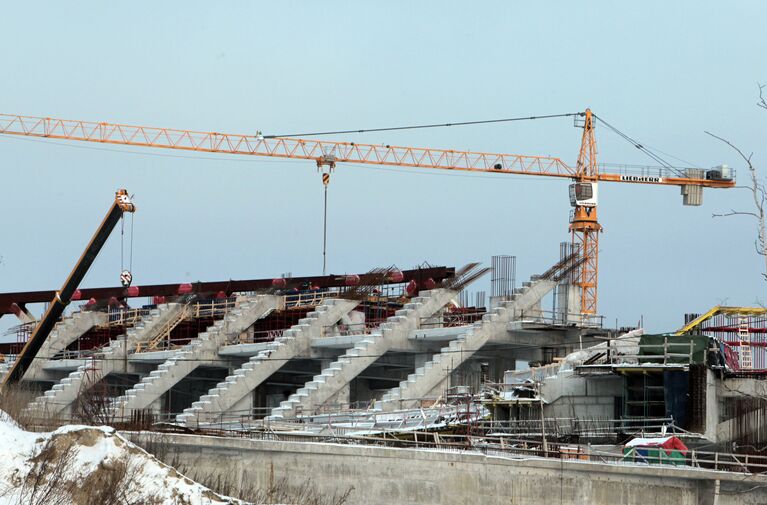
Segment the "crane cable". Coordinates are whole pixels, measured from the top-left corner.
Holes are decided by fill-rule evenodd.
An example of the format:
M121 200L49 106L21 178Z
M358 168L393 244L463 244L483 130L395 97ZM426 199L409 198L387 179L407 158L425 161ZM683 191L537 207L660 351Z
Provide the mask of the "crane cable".
M303 133L297 133L274 135L263 135L264 139L299 137L318 136L342 134L367 133L376 132L420 129L459 126L461 126L498 123L566 117L584 116L583 112L576 113L569 113L507 118L446 123L433 124L411 125L391 127L343 130Z
M130 220L129 252L128 269L125 269L125 213L121 217L120 250L121 248L120 277L121 284L125 287L129 287L132 282L133 245L134 231L134 213L131 213Z
M622 132L598 115L594 114L594 117L612 131L651 158L665 168L669 170L674 171L677 175L684 176L681 170L675 167L660 156L656 154L646 147L641 143Z
M123 213L120 218L121 227L120 234L120 272L124 272L124 227L125 229L124 222L125 218Z

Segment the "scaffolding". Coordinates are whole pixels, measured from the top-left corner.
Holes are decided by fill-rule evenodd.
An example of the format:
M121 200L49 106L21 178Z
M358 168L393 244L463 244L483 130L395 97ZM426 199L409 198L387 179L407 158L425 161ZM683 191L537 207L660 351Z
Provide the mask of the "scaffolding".
M675 333L676 335L689 334L701 334L709 336L717 340L723 347L723 352L728 359L728 366L736 367L734 372L755 373L767 373L767 308L761 307L735 307L715 306L707 312L701 315L693 314L686 315L686 324Z

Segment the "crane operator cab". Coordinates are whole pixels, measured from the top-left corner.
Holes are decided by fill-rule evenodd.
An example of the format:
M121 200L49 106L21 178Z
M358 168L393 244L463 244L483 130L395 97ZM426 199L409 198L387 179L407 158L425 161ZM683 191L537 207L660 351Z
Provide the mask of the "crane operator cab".
M570 202L572 207L596 207L598 198L598 187L597 183L589 182L574 182L569 187Z

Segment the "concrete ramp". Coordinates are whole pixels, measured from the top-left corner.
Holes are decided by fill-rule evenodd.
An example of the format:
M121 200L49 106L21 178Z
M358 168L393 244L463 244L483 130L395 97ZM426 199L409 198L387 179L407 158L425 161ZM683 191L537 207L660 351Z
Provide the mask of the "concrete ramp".
M270 418L291 418L302 412L310 412L316 407L324 403L393 347L406 342L412 330L419 328L422 319L430 317L445 306L457 293L446 288L422 292L420 296L413 299L379 326L380 333L367 336L306 384L277 408L272 410Z
M216 362L218 358L217 350L230 338L245 331L257 321L278 308L281 298L273 295L263 295L243 300L221 320L217 321L190 343L173 352L172 356L123 395L115 399L111 408L115 419L129 419L133 411L146 409L170 389L206 362Z
M420 367L396 388L392 389L383 396L377 407L385 411L416 406L418 401L428 395L448 378L452 372L484 346L493 335L506 332L508 322L538 304L542 298L556 286L557 282L552 280L539 279L522 288L518 294L512 296L512 300L504 303L483 316L482 320L468 326L465 333L452 341L429 361Z
M176 418L179 423L190 426L214 422L237 405L246 400L251 393L290 360L309 352L312 339L320 336L324 327L333 325L357 306L359 302L337 299L326 299L304 318L268 345L266 349L254 356L240 368L193 404Z
M29 381L38 381L50 379L43 369L44 362L50 359L58 353L64 351L68 346L95 326L106 324L108 320L108 313L95 312L77 312L57 323L49 336L44 342L37 355L24 374L22 380Z

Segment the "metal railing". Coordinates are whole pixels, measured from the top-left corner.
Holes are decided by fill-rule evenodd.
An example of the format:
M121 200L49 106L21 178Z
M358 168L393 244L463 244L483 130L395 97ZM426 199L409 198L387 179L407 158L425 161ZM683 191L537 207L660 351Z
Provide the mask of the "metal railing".
M172 339L171 335L174 329L184 321L204 318L215 319L223 319L236 305L236 299L231 297L190 304L184 307L179 314L166 322L159 333L149 341L136 343L135 353L155 351L159 351L177 348L189 342L191 338Z
M245 332L239 335L234 339L229 341L229 344L246 344L270 342L282 336L287 328L283 328L281 329L276 329L255 331L251 333Z
M65 350L57 352L51 359L54 360L66 360L89 359L93 357L99 356L99 357L103 355L103 347L98 347L96 348L80 350Z
M195 303L188 306L189 310L186 315L189 319L210 318L221 318L226 316L236 305L236 297L227 297L229 298L224 298Z
M323 336L343 336L366 335L376 332L380 326L387 319L382 319L378 320L371 320L360 323L346 324L340 322L336 325L331 325L323 327Z
M583 328L603 328L604 317L599 315L576 313L564 313L546 310L537 310L531 311L522 311L520 315L515 321L530 324L540 324L554 326L575 326ZM445 312L442 316L421 318L420 328L437 328L458 327L472 324L482 318L487 312L479 310L475 312Z
M117 326L134 326L150 313L152 309L143 307L145 308L129 309L122 309L114 311L110 311L108 314L108 321L106 326L112 327Z
M524 323L533 323L557 326L574 326L586 328L603 328L604 316L592 314L578 313L565 313L557 311L541 310L536 310L532 311L522 312L518 320Z
M653 448L665 454L648 455L638 458L633 454L623 454L623 447L615 445L615 453L588 446L551 442L543 446L540 441L536 442L501 436L448 435L430 431L414 431L408 433L409 438L366 436L320 435L276 430L268 428L260 430L200 429L195 432L201 435L269 441L329 443L420 450L438 450L444 452L473 454L516 459L540 458L570 460L574 463L586 462L633 467L640 466L652 466L692 468L743 474L767 474L767 456L694 450L680 451L674 459L662 448Z
M424 329L433 328L448 328L466 326L480 320L487 312L483 308L476 311L470 312L460 312L446 311L440 316L436 316L421 318L419 326Z
M630 435L640 437L664 434L688 433L675 425L673 418L634 418L626 417L618 419L596 418L546 418L543 424L540 419L514 420L484 420L474 423L473 427L480 432L498 436L505 435L540 437L543 432L552 438L577 436L582 437L603 437L620 435Z
M495 384L495 387L500 387L503 391L507 391L520 384L528 380L535 382L540 382L559 373L561 367L561 363L553 363L535 367L524 370L507 371L504 375L504 384Z
M306 307L313 307L318 305L328 298L336 298L340 295L337 291L321 290L315 291L305 291L293 294L286 294L284 297L285 308L288 309Z
M668 178L687 177L687 170L694 170L698 171L702 169L691 167L673 167L669 168L665 167L624 164L606 163L599 163L600 171L607 172L624 176L633 176L643 178ZM732 179L736 181L736 169L730 169Z
M694 347L694 341L684 342L671 342L665 337L663 344L638 344L619 339L607 340L606 352L607 362L614 365L623 364L634 361L640 365L668 365L672 364L683 365L689 365L693 363ZM643 353L642 350L652 350L652 353ZM662 352L654 352L658 349Z

